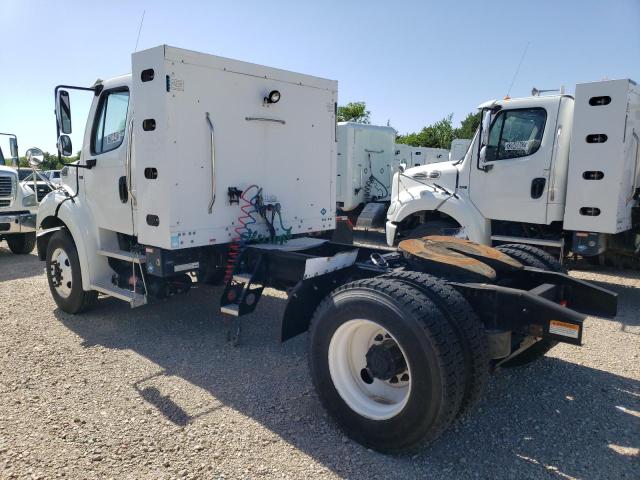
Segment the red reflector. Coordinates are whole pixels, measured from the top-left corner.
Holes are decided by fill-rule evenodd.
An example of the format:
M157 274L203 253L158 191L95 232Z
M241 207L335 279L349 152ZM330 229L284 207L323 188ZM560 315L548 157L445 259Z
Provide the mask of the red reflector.
M568 302L565 300L561 300L559 303L561 306L566 307L568 306Z

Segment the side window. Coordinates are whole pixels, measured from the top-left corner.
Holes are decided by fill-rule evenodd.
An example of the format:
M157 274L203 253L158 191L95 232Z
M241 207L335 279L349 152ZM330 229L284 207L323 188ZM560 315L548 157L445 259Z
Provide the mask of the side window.
M95 118L91 145L92 154L99 154L114 150L120 146L124 141L129 97L129 91L113 91L104 93L101 98L98 108L98 113Z
M500 112L494 121L491 128L486 153L487 161L501 160L522 157L534 154L540 147L546 121L546 111L542 108L532 108L530 109L520 109L508 110Z

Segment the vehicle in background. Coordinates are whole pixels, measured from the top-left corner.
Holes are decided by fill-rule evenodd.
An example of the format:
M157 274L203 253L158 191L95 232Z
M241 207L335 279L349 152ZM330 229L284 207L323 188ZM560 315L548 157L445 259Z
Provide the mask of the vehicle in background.
M17 254L26 254L32 251L36 243L36 236L35 229L37 200L33 190L20 180L16 168L19 159L17 137L12 134L1 133L0 135L9 136L11 159L11 166L7 165L6 158L0 147L0 241L6 240L10 250ZM30 156L39 154L43 152L32 151L26 153Z
M463 160L410 169L396 179L386 226L387 243L392 246L398 239L441 232L443 228L461 228L466 238L488 245L501 243L534 245L556 249L560 256L573 254L621 265L637 265L640 246L640 90L633 80L622 79L577 84L574 96L564 94L540 96L535 88L531 97L490 101L478 106L482 113L482 122Z
M337 172L337 215L348 217L356 231L366 232L384 229L386 214L390 199L391 183L394 173L409 167L448 160L449 151L445 149L418 147L395 143L396 131L392 127L346 122L340 122L337 128L338 135Z
M61 174L61 170L51 170L43 172L44 174L53 185L60 185L62 182Z
M457 161L463 159L472 142L472 139L454 139L452 141L449 156L449 161Z

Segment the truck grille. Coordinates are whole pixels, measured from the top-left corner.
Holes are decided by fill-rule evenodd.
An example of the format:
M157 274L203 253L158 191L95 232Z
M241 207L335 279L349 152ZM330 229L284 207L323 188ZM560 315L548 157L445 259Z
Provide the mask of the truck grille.
M0 199L0 207L8 207L10 205L11 201L11 200Z
M5 197L13 197L13 176L0 176L0 198Z

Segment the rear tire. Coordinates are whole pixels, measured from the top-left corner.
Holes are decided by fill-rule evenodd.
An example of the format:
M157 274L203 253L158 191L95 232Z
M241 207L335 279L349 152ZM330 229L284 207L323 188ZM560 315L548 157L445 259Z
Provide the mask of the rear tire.
M323 301L314 314L309 331L309 361L312 380L323 406L349 436L367 447L386 453L414 450L434 440L452 422L459 410L464 390L464 357L456 335L439 308L417 289L396 280L380 277L350 283L335 290ZM369 364L370 352L389 341L405 362L406 369L385 381Z
M527 253L535 257L545 265L545 269L548 270L560 273L567 274L568 270L553 256L544 250L540 248L524 244L505 244L497 247L497 249L506 253L503 249L516 249Z
M32 252L36 244L36 233L35 232L31 233L24 233L7 235L6 238L9 248L14 254L28 254Z
M94 305L99 294L95 291L84 291L82 285L82 274L76 246L70 234L65 230L59 230L52 235L47 246L46 263L47 278L52 296L60 309L68 313L75 314L85 311Z
M483 325L468 302L460 292L440 279L425 273L410 271L402 271L384 275L384 278L392 278L408 284L419 290L438 306L455 332L462 349L465 362L465 390L458 415L460 416L467 412L480 398L490 375L490 358L488 342Z

